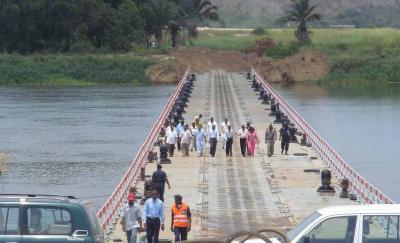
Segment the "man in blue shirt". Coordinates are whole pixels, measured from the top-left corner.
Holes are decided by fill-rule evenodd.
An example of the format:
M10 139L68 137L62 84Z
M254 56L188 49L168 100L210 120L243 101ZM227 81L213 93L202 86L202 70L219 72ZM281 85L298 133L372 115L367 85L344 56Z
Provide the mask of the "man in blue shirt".
M147 238L147 243L158 243L159 233L160 227L162 231L164 231L165 217L165 210L163 202L158 198L158 193L155 189L152 192L152 197L145 202L143 210L143 214L144 226L146 230Z

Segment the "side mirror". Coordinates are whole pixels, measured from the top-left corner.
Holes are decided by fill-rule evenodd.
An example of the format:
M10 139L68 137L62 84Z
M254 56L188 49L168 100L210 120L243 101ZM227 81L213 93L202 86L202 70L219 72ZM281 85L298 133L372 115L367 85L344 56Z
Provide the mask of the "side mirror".
M88 231L86 230L77 230L71 235L74 237L87 237L88 235Z

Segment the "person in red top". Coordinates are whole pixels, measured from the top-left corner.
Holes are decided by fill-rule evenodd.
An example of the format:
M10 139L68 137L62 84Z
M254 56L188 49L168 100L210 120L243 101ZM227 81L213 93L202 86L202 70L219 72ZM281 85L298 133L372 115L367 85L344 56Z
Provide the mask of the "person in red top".
M175 200L175 204L174 204L171 209L172 211L171 216L172 214L171 225L171 231L174 232L175 238L175 242L186 241L187 239L188 232L190 232L191 228L191 214L190 209L188 205L182 202L182 196L180 195L176 195L174 196Z
M254 128L254 127L251 126L247 132L246 137L247 147L249 156L254 157L255 153L256 144L260 143L259 142L257 134Z

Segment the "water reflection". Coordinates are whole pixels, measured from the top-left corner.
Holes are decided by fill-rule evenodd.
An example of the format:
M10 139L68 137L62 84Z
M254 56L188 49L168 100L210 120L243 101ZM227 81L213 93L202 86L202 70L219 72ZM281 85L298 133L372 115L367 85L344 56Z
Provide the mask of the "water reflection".
M80 197L105 196L92 199L98 207L113 190L132 161L173 88L172 86L157 87L149 86L138 87L134 86L100 87L66 87L14 87L0 88L0 150L8 155L6 172L0 177L0 193L51 193L73 195Z
M348 163L374 184L380 188L396 201L400 202L400 196L397 189L397 185L400 181L397 174L400 169L400 162L396 153L397 147L398 122L400 118L400 85L368 84L323 84L308 83L288 86L274 86L289 102L345 159Z

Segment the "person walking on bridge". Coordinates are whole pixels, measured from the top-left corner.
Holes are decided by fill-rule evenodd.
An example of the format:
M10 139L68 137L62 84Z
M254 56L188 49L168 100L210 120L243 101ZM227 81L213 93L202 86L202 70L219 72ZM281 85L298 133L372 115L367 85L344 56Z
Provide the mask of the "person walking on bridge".
M187 239L188 232L190 232L191 228L191 214L190 209L188 205L182 202L182 196L180 195L175 195L174 198L175 198L175 202L171 209L171 231L174 232L175 238L175 242L186 241Z
M183 156L184 157L189 156L189 150L190 142L192 135L190 130L189 129L189 128L187 124L184 126L184 130L180 133L181 144L181 148Z
M167 184L169 190L171 187L168 178L167 174L162 170L162 165L160 164L157 165L157 170L153 173L152 177L152 181L153 189L155 189L158 193L159 197L161 201L164 201L164 198L165 184Z
M207 139L205 131L203 130L201 124L198 128L198 129L195 134L196 141L196 147L198 154L199 157L202 157L204 152L205 145L207 141Z
M270 124L266 131L265 136L265 144L267 144L267 151L268 157L271 157L274 153L274 145L276 140L277 134L275 129L272 124Z
M175 145L177 141L178 135L176 131L175 130L173 125L170 126L170 130L167 134L166 143L168 147L169 156L172 157L173 157L175 148Z
M238 137L239 135L240 143L241 153L244 158L246 155L246 151L247 147L246 144L247 130L245 126L246 125L242 125L241 129L238 130L237 135Z
M185 125L184 121L182 120L181 119L180 123L177 124L176 129L177 136L177 140L176 142L178 151L181 151L181 133L183 132Z
M197 151L196 146L196 135L197 129L196 124L194 121L192 124L191 130L190 128L192 136L191 138L190 151Z
M212 129L212 126L214 126L216 131L218 132L218 125L216 121L215 121L213 117L211 117L209 122L207 124L207 134L209 135Z
M135 201L135 197L134 193L130 193L128 197L128 204L125 205L122 211L121 220L121 225L123 230L126 234L128 243L136 243L137 241L137 234L139 229L139 232L142 228L142 214L139 205L137 205Z
M158 197L158 192L154 189L151 194L153 196L145 202L143 210L143 214L144 226L146 230L147 243L158 243L159 237L159 232L161 227L162 232L164 230L165 216L165 212L164 203Z
M202 114L197 115L199 116L195 116L193 122L195 123L196 127L199 127L200 125L203 126Z
M254 128L255 127L250 126L250 127L247 133L246 138L247 147L248 153L250 157L254 157L255 153L255 148L257 143L259 143L258 137L256 132Z
M213 125L212 124L211 129L209 132L210 151L210 153L211 157L215 157L216 153L217 144L219 137L218 131L215 125Z
M286 122L280 130L280 134L281 148L281 153L282 155L285 150L285 155L288 155L289 144L290 140L290 131L289 127L287 123Z
M226 138L225 134L226 134L228 127L230 124L228 120L228 118L225 118L223 122L220 125L220 130L219 128L221 140L223 141L222 148L224 151L226 148L226 140L227 142Z
M226 156L232 157L233 153L232 154L233 137L233 133L231 125L228 125L227 129L225 133L226 146L225 150L226 152Z

